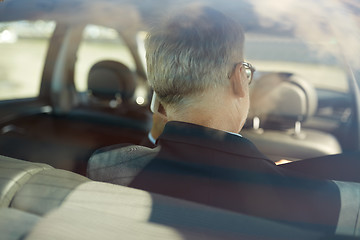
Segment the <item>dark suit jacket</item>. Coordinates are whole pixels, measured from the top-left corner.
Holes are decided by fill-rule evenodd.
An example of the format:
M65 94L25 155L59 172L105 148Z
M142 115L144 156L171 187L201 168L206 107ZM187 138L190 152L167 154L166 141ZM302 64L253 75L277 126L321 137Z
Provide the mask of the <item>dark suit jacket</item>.
M209 205L238 212L272 219L287 223L328 232L333 232L337 223L340 205L339 189L332 181L303 178L290 170L284 169L277 166L258 151L256 147L248 140L242 137L221 131L183 122L168 122L162 134L157 141L161 148L157 156L135 177L130 186L152 192Z

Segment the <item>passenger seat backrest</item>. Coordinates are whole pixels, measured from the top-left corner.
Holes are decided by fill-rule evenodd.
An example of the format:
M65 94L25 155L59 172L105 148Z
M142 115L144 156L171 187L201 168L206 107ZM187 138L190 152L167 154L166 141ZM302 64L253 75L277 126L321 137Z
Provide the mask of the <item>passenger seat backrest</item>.
M302 123L306 121L316 113L318 101L316 90L309 82L297 75L283 72L275 72L271 73L263 73L259 78L255 80L250 92L251 100L251 105L248 117L252 122L252 129L244 128L241 133L245 137L249 139L266 155L274 161L278 161L282 159L295 160L317 157L325 155L336 154L341 152L341 147L335 137L327 133L311 129L302 129Z
M124 146L126 145L117 145L106 148L101 149L94 153L91 157L88 162L87 176L91 179L96 181L107 182L121 185L128 186L139 172L156 156L160 149L160 146L153 149L147 147L136 145Z
M256 80L251 88L251 106L249 114L249 118L259 117L261 125L264 125L282 129L293 127L297 121L307 121L305 120L315 114L317 107L317 95L315 89L309 82L294 74L281 72L279 73L267 73Z

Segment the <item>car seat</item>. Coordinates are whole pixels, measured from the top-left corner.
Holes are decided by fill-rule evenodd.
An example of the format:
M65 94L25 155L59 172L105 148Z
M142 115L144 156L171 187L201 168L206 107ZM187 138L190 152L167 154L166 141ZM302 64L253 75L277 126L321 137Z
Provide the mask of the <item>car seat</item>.
M289 73L280 72L278 73L262 73L254 83L250 91L251 101L251 105L248 117L247 128L242 129L241 134L252 141L259 149L273 161L278 161L282 159L292 160L296 160L340 153L342 149L335 137L330 134L312 129L303 129L302 124L314 115L317 109L317 96L315 88L309 82L297 75Z
M93 104L106 105L111 108L115 108L123 102L129 102L133 95L135 90L136 84L136 80L133 73L130 70L130 69L123 64L119 62L108 60L95 63L91 68L88 75L88 94L92 97L89 99Z
M137 119L148 119L149 115L148 109L137 104L133 98L137 84L135 74L130 69L120 62L109 60L104 60L94 64L91 68L88 75L88 86L86 102L88 108L97 109L95 110Z
M119 62L111 60L104 60L94 64L90 69L88 76L88 88L86 93L80 93L80 102L68 115L70 118L81 119L91 122L114 125L136 129L147 132L151 127L151 114L148 106L142 106L136 103L134 99L134 95L137 83L135 74L127 67L123 64Z

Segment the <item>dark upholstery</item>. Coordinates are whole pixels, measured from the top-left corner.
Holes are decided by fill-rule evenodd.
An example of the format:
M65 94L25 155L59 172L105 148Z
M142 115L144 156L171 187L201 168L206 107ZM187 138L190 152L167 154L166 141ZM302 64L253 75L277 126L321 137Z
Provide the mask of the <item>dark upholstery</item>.
M88 75L88 91L86 95L80 93L80 104L69 113L69 116L75 119L83 118L90 121L103 122L114 122L113 119L119 124L127 127L138 126L143 126L148 129L151 123L151 116L149 108L145 105L143 106L136 103L134 96L135 90L137 86L137 81L136 74L132 72L129 68L120 62L109 60L105 60L95 63L91 68Z
M113 148L103 149L94 155L91 160L92 165L89 165L88 173L99 180L103 180L120 184L124 184L122 177L125 176L125 180L130 181L137 171L130 170L129 172L124 171L126 165L132 165L127 161L135 161L136 168L144 166L160 150L158 146L154 151L148 148L139 146L117 146ZM360 211L358 202L360 201L360 184L357 183L333 181L339 190L341 201L340 211L336 229L336 233L343 234L349 234L360 235L360 222L357 216ZM184 226L196 226L203 220L209 217L208 212L201 213L198 208L189 211L185 209L185 205L179 208L173 205L172 201L184 202L177 199L168 200L164 201L163 196L156 194L152 194L153 210L150 220L154 222L165 223L170 225L174 224ZM216 221L217 223L210 228L214 229L224 229L228 226L233 229L236 219L228 221L226 220ZM126 200L123 198L115 201L119 202L119 206L123 206ZM136 201L139 206L147 206L147 204L141 201ZM252 224L248 220L240 226L249 226ZM219 214L210 218L219 220ZM171 212L171 217L167 213L167 211ZM129 196L130 192L125 195ZM195 204L189 202L190 205ZM203 204L201 208L205 207ZM138 159L136 156L140 156ZM170 184L168 181L166 184ZM196 215L190 214L190 212Z
M108 148L104 148L99 150L92 155L88 162L87 176L91 179L96 181L107 182L121 185L128 186L135 177L159 151L160 147L155 148L153 149L142 146L133 145L129 146L120 145L116 145Z
M132 97L134 93L136 85L136 80L133 73L123 64L119 62L108 60L98 62L92 66L89 72L88 79L88 89L92 95L101 99L105 99L110 100L119 97L124 101L129 101Z

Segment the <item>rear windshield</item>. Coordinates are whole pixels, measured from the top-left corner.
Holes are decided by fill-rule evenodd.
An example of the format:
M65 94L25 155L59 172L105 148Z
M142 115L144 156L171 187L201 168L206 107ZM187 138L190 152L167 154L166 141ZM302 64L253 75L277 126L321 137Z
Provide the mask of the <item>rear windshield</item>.
M55 23L51 21L26 21L6 22L0 23L0 50L1 54L0 61L0 100L9 99L35 97L39 94L41 78L50 39L55 28Z

